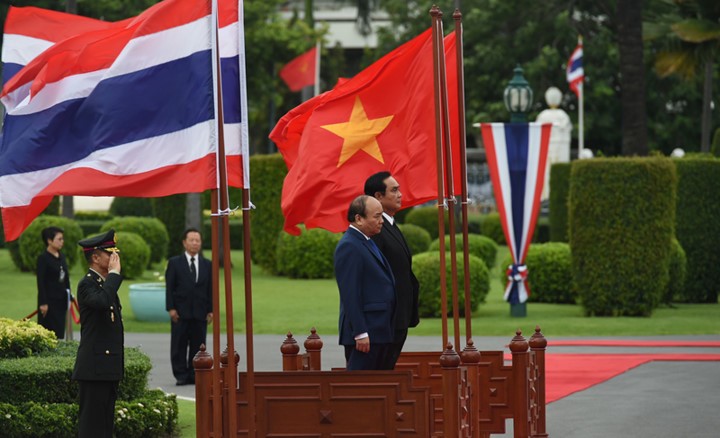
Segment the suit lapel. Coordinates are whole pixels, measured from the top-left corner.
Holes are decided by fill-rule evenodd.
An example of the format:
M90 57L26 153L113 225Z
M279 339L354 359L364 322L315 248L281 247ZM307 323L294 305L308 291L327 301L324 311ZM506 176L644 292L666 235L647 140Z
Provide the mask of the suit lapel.
M384 229L388 231L390 236L401 246L406 253L408 257L412 257L408 246L402 234L396 224L392 225L386 222L387 226L383 225Z

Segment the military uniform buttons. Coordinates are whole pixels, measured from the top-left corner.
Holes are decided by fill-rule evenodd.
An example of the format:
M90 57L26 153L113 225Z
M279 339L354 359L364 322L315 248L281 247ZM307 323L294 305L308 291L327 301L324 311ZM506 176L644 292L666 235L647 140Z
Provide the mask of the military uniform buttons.
M111 354L110 353L109 350L106 350L105 353L107 355Z

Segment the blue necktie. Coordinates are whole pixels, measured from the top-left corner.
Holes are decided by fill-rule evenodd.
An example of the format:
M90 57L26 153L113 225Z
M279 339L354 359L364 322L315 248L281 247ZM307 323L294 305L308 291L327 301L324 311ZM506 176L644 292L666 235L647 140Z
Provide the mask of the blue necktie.
M385 264L384 259L379 249L373 240L369 239L368 238L368 243L369 243L372 250L376 256L380 259L383 264Z

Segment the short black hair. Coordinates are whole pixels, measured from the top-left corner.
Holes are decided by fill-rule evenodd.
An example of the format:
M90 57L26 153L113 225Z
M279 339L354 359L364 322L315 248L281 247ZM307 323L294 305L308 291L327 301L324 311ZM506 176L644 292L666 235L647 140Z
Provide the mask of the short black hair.
M196 233L200 234L200 235L202 239L202 233L197 229L192 227L186 229L183 234L183 241L187 239L188 234L192 232L196 232Z
M364 191L365 195L374 197L375 193L379 192L384 195L387 187L384 181L388 178L392 176L389 171L381 171L370 176L366 181L364 187Z
M63 229L54 226L50 226L42 230L41 235L43 241L47 246L48 240L54 240L54 239L58 233L64 233Z
M370 196L366 195L360 195L353 200L350 204L348 211L347 220L351 223L355 221L355 216L359 215L364 218L366 214L366 207L367 201Z

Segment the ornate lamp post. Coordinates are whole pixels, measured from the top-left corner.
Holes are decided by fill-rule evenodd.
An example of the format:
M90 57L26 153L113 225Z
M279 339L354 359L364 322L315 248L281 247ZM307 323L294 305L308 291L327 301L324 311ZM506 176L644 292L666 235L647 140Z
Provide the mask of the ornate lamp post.
M529 84L523 75L523 71L519 63L514 70L514 76L508 83L504 91L504 102L506 109L511 113L511 123L523 123L527 122L527 113L532 105L533 97L533 91Z

